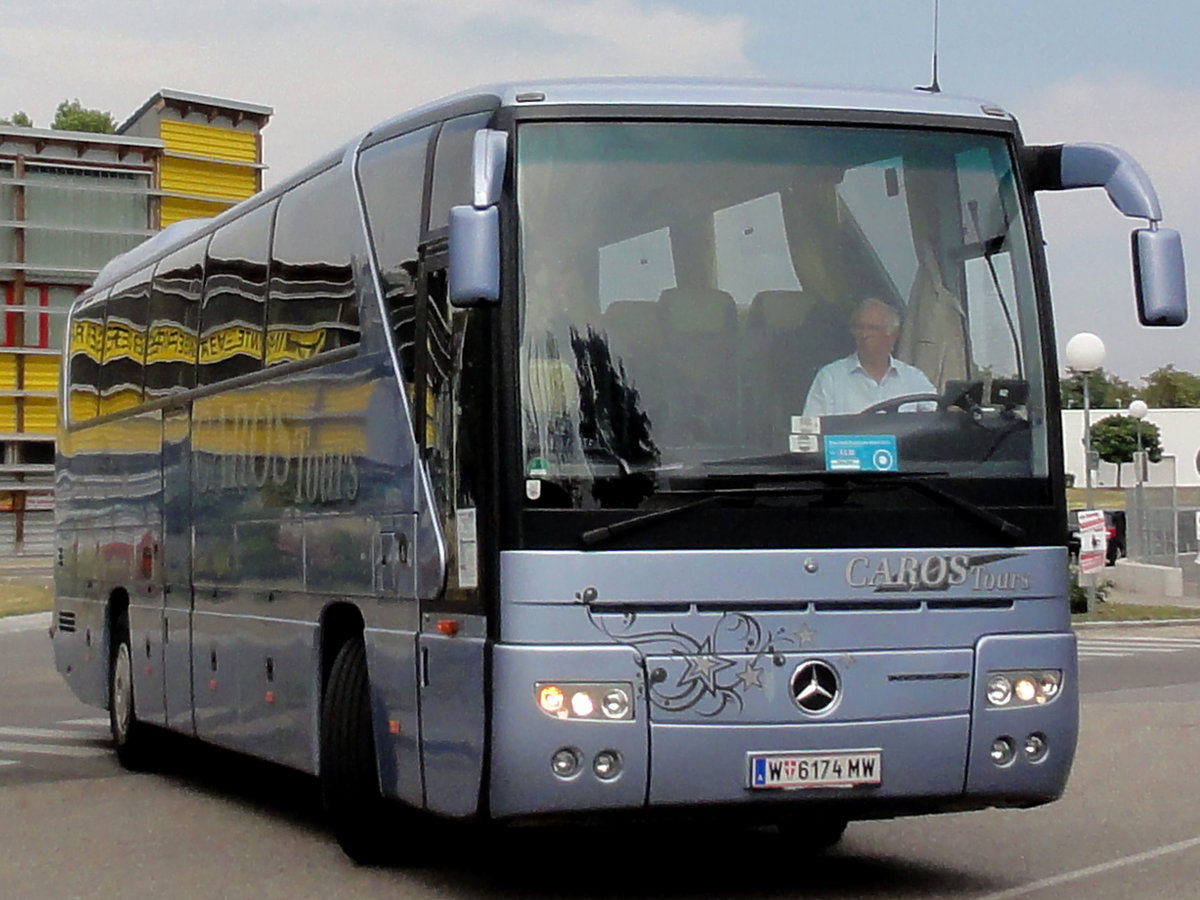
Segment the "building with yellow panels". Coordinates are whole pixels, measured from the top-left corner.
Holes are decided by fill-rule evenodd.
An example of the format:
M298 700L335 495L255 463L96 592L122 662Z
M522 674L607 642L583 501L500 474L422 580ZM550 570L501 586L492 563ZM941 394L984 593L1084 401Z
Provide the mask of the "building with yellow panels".
M0 560L17 556L44 556L50 554L53 528L53 469L59 372L67 307L110 259L136 246L160 229L181 219L213 216L262 189L262 131L273 112L269 107L163 89L151 97L112 135L0 125L0 320Z
M260 190L262 185L261 131L274 111L268 107L164 89L155 94L120 127L119 132L130 136L160 139L164 146L158 173L158 226L164 227L182 219L211 217Z

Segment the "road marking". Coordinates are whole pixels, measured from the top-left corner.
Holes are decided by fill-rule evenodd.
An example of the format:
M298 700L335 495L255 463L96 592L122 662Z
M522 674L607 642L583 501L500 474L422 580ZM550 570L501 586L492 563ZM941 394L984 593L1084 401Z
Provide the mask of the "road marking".
M0 634L7 634L48 629L52 621L51 613L46 612L0 618Z
M110 749L103 747L88 747L76 745L52 744L44 744L21 742L0 741L0 752L15 754L22 754L45 755L72 758L87 758L110 755Z
M1078 654L1080 658L1087 658L1129 656L1142 653L1173 653L1188 650L1200 650L1200 638L1142 637L1130 636L1128 637L1080 637L1078 641Z
M109 717L92 717L67 720L63 720L58 724L66 725L89 726L99 726L107 729L110 725Z
M1167 845L1100 864L1053 876L1018 887L986 895L978 900L1006 900L1027 895L1044 889L1079 880L1127 866L1147 861L1200 846L1200 837L1193 838Z
M107 736L104 734L90 734L81 730L54 729L33 727L0 726L0 738L64 739L78 741L91 741Z
M19 762L16 760L0 759L0 766L16 765Z

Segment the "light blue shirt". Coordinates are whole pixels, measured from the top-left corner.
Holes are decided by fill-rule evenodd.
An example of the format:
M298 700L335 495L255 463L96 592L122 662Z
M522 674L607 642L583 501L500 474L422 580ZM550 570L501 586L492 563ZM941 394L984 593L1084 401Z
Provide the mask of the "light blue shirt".
M857 413L879 402L910 394L937 394L937 390L920 369L891 357L889 367L878 383L861 365L856 353L851 355L828 364L818 371L808 394L803 411L804 416L836 415ZM916 406L922 410L936 408L930 400Z

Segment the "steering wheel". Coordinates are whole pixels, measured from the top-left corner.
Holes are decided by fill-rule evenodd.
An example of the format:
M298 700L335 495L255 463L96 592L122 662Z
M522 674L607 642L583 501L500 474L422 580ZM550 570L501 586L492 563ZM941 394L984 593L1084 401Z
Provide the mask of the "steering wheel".
M885 413L890 414L899 412L901 406L912 403L925 402L935 402L941 408L941 395L934 393L914 393L895 397L875 403L860 411L860 414Z

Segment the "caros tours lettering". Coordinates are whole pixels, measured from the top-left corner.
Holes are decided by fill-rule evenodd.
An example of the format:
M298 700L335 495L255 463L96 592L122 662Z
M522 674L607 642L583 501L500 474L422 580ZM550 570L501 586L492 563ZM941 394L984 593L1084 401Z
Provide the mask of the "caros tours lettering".
M310 444L308 429L304 425L288 422L275 410L259 415L254 413L228 415L224 410L196 427L195 442L198 452L195 458L197 491L202 492L273 488L295 503L326 503L355 500L360 484L357 458L353 454L326 451ZM213 451L213 445L218 443L231 449Z

